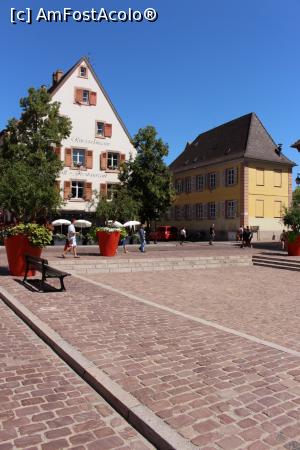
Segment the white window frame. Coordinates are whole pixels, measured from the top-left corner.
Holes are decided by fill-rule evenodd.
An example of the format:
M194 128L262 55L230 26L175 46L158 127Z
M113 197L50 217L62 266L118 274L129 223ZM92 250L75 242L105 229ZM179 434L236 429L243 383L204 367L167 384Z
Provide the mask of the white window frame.
M230 200L226 201L226 218L227 218L231 219L236 217L236 202L233 200Z
M185 177L184 184L185 192L187 193L191 192L191 176L187 176L189 177Z
M85 167L86 163L86 149L82 148L72 148L72 167ZM77 156L77 160L78 161L74 162L74 152L83 152L83 162L82 164L80 163L78 155Z
M196 206L196 219L201 220L203 220L204 214L203 203L197 203Z
M105 135L105 129L104 131L105 126L105 122L104 122L100 120L96 120L96 125L95 123L96 132L95 130L96 137L103 137L104 139ZM98 130L98 124L102 124L103 125L102 129L102 133L99 133Z
M196 178L196 190L199 191L203 191L204 189L204 176L202 175L197 175Z
M108 152L107 153L107 169L110 170L116 170L119 168L120 162L120 154L117 152L110 151ZM115 157L116 159L116 164L114 161ZM110 159L112 163L109 163Z
M86 89L83 89L82 92L82 103L88 105L90 102L90 91Z
M72 180L71 183L71 187L72 199L82 199L84 198L84 194L85 182L81 180ZM82 184L82 192L82 196L79 196L79 191L81 188L79 185L80 184ZM73 189L75 189L75 195L73 195Z
M216 203L214 202L209 202L208 205L208 218L211 219L215 219L216 217Z
M118 183L107 183L107 197L106 197L109 201L113 200L114 196L114 191L115 193L116 188L118 185Z
M228 168L226 171L226 184L227 186L231 186L235 184L235 169L233 168Z
M216 188L216 172L212 172L208 174L208 185L210 190L215 190Z
M79 76L82 78L87 78L87 67L84 66L80 66L79 71ZM82 74L82 68L85 72L85 74Z
M177 194L178 192L178 194L182 193L182 180L180 179L176 179L175 182L175 188Z

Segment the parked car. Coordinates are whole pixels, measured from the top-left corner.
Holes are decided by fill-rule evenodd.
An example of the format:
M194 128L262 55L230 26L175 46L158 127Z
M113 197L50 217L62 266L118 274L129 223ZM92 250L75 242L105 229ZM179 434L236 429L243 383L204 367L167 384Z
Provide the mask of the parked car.
M157 241L164 241L177 240L178 238L178 231L177 227L171 226L159 226L156 231L152 231L149 236L150 240Z

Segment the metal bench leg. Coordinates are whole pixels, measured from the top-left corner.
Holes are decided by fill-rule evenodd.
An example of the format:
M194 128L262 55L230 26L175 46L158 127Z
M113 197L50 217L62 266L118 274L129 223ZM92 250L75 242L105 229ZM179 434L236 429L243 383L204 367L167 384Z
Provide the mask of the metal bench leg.
M23 280L23 284L27 279L27 277L29 268L29 264L30 263L26 262L26 267L24 276Z
M61 285L61 289L59 290L64 291L66 290L64 284L64 278L62 275L60 278Z

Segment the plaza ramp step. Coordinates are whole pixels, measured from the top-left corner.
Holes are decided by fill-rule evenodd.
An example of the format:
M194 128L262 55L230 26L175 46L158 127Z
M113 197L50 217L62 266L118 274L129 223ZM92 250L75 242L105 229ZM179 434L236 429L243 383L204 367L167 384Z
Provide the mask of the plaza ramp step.
M71 272L73 271L83 273L97 273L120 272L156 271L167 270L175 270L202 269L231 266L252 266L252 261L251 256L220 256L204 257L190 257L156 258L134 258L119 259L116 257L110 258L109 260L100 258L98 259L84 259L76 260L70 259L51 261L51 265L61 270Z
M271 256L253 255L252 257L253 265L268 267L279 269L295 271L300 271L300 259L295 259L295 260L282 257L278 258Z

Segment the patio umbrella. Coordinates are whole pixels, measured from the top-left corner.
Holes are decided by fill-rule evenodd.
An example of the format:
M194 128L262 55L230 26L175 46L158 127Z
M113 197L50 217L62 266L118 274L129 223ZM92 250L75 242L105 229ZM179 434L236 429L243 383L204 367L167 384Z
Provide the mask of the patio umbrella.
M54 226L61 226L61 235L62 233L62 225L69 225L72 223L68 220L64 219L58 219L52 222L53 227Z
M127 227L132 227L142 224L138 221L132 220L133 221L129 221L123 224L125 225L122 226Z
M88 221L83 219L79 219L74 222L74 226L76 227L80 227L81 229L81 235L82 233L82 229L85 228L90 228L92 225L92 223Z
M123 224L117 221L114 221L112 224L113 227L123 227Z

